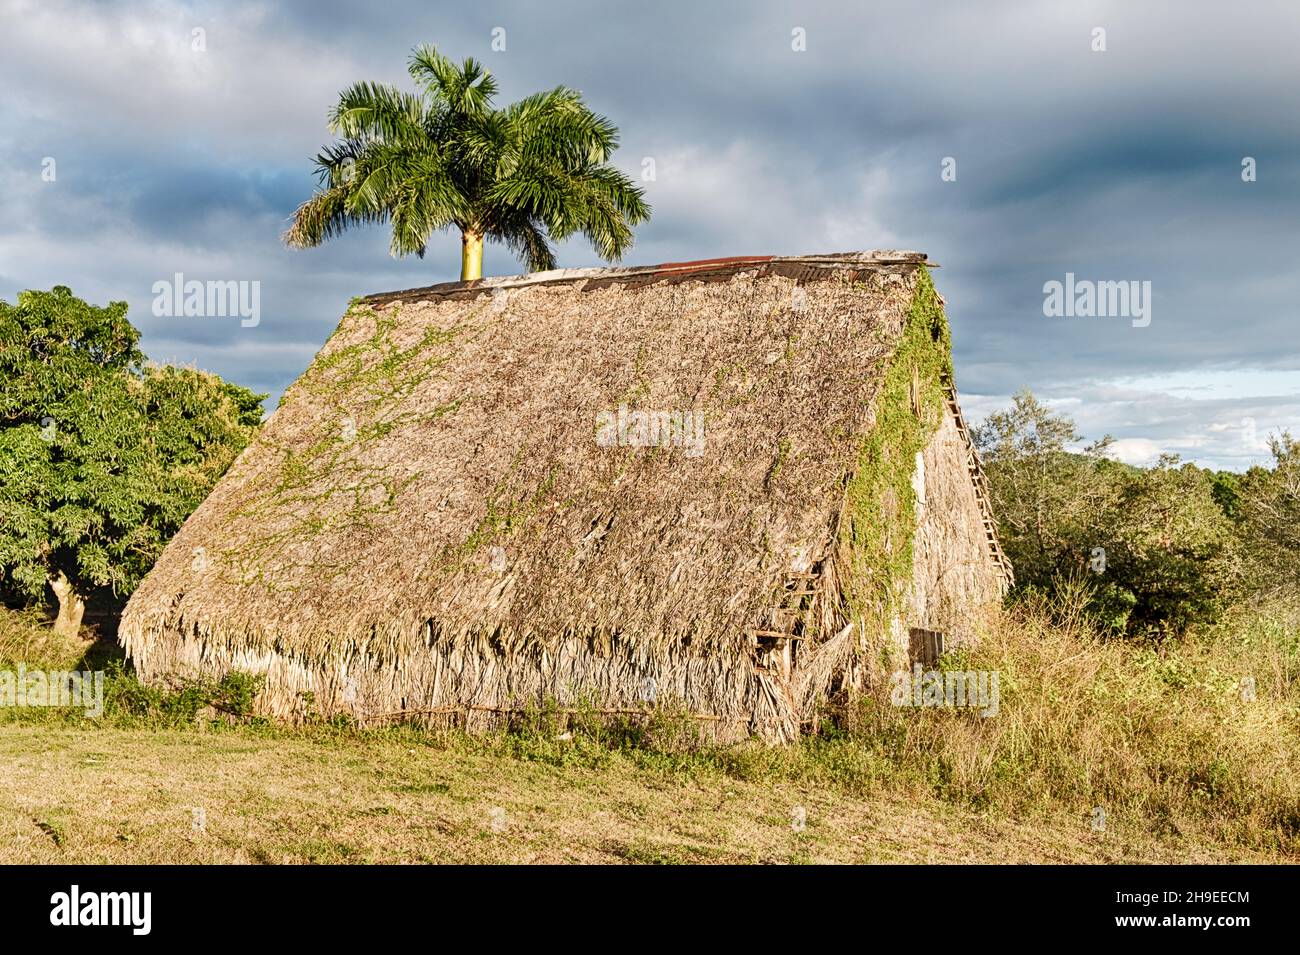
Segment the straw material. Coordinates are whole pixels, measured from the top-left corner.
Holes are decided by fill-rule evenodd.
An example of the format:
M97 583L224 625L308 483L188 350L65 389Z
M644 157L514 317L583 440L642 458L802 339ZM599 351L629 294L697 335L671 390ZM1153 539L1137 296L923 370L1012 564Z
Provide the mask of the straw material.
M268 677L259 706L277 716L348 713L362 720L410 717L487 729L530 704L591 702L608 712L640 712L668 702L684 706L716 737L792 738L826 692L851 683L863 642L841 595L836 549L846 481L872 417L872 395L906 321L921 257L871 253L652 270L587 270L375 296L354 306L255 440L172 541L128 605L119 635L143 680L158 681L245 669ZM922 625L957 626L1006 584L980 527L982 502L966 468L971 449L948 415L926 454L927 503L920 513L911 613ZM661 446L637 446L635 429L607 438L638 411L657 414Z

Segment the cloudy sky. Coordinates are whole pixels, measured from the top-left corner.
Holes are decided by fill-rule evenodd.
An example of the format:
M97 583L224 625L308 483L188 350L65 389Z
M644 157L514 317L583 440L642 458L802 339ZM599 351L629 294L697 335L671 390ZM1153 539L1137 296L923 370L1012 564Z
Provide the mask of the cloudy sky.
M412 46L429 41L451 56L482 59L500 80L503 102L562 83L577 88L623 131L616 163L639 181L651 157L656 178L643 183L655 211L626 262L637 264L728 255L903 248L928 252L953 325L957 382L969 414L977 419L1025 386L1074 417L1087 437L1114 434L1119 458L1144 464L1164 450L1209 466L1239 469L1267 460L1267 435L1300 423L1300 3L1278 2L801 2L697 0L341 3L0 1L0 298L11 301L19 290L65 284L92 302L126 299L151 359L197 364L276 397L304 369L354 295L456 279L459 237L435 236L426 259L392 260L382 229L363 230L314 251L289 251L279 240L290 214L315 186L311 158L329 140L325 114L343 87L365 78L412 87L404 67ZM187 279L260 281L262 318L255 328L231 318L154 317L152 284L181 272ZM1150 282L1150 324L1140 328L1128 317L1047 317L1044 283L1077 280ZM561 266L597 265L592 250L576 241L560 249ZM488 248L485 273L520 271L505 249ZM1245 158L1254 160L1255 181L1242 181Z

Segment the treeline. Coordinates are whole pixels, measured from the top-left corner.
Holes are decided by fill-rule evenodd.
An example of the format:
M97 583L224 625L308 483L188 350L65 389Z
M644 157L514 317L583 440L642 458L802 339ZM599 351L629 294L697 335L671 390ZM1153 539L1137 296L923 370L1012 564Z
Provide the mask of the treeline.
M1293 591L1300 582L1300 444L1287 433L1272 439L1273 467L1253 467L1245 474L1206 470L1166 454L1151 468L1135 468L1107 456L1113 439L1106 437L1074 452L1083 439L1070 417L1052 412L1027 391L1018 394L1011 409L991 415L974 435L988 478L1001 540L1017 574L1016 591L1058 595L1069 589L1080 595L1099 624L1111 633L1158 638L1181 632L1193 624L1213 622L1228 605L1245 598Z

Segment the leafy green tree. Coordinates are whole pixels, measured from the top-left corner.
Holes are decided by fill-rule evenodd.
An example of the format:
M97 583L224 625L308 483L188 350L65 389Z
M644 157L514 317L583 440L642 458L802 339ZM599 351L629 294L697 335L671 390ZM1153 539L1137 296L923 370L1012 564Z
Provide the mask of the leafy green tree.
M79 629L87 595L93 587L109 587L119 594L129 593L151 566L162 548L251 437L261 418L260 396L199 370L147 366L123 301L99 308L75 297L66 286L51 290L21 292L14 306L0 300L0 424L0 568L14 590L30 599L40 599L48 586L58 602L57 629L74 635Z
M1106 523L1103 546L1107 547L1107 576L1131 597L1132 605L1125 624L1129 632L1161 636L1182 631L1195 622L1212 620L1236 591L1240 568L1233 527L1215 498L1215 485L1211 474L1190 464L1180 465L1176 456L1164 455L1155 467L1128 471L1120 477L1120 492L1114 506L1103 515Z
M1246 555L1246 584L1251 591L1263 592L1300 587L1300 442L1287 431L1269 441L1275 462L1272 470L1255 466L1242 477L1239 487L1238 512L1241 543Z
M391 254L423 256L431 234L448 228L459 229L462 239L462 280L480 279L483 239L504 242L535 271L556 267L551 243L581 232L604 259L618 261L633 242L632 227L651 215L642 191L607 161L619 142L615 126L586 107L579 92L561 86L498 109L491 104L498 88L491 74L472 58L458 66L426 44L415 49L408 70L423 92L412 95L385 84L361 82L343 91L330 117L329 131L343 138L316 156L321 189L298 209L284 240L292 247L313 247L357 224L391 222Z
M988 479L1002 544L1022 586L1045 586L1058 576L1075 574L1087 567L1091 547L1097 546L1097 515L1110 506L1116 491L1110 472L1118 466L1103 457L1112 440L1108 437L1086 448L1082 454L1069 452L1068 447L1083 439L1068 416L1054 413L1026 390L1015 395L1011 409L991 414L974 435Z
M1231 471L1208 471L1211 482L1213 498L1225 515L1231 520L1237 521L1240 516L1241 475Z
M1002 543L1015 569L1018 589L1056 593L1068 588L1088 593L1090 611L1105 625L1134 634L1158 635L1178 631L1195 621L1211 619L1234 592L1240 566L1235 533L1223 506L1233 485L1169 456L1150 469L1134 468L1108 459L1109 436L1077 452L1069 449L1082 440L1071 418L1052 412L1026 391L1016 395L1011 409L990 415L974 435L985 467Z

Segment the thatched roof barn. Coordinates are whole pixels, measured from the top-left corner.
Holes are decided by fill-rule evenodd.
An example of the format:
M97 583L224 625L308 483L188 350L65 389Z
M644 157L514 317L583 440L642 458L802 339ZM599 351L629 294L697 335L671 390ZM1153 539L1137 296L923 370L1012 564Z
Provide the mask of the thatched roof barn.
M143 680L218 676L235 669L266 675L260 707L275 715L350 713L362 720L420 718L482 729L541 703L631 714L664 704L686 709L719 737L792 738L820 703L868 684L937 640L967 640L978 610L1003 594L1012 573L998 545L979 467L953 391L947 323L921 253L876 252L715 260L636 268L562 270L374 295L357 301L255 440L177 535L128 604L119 635Z

